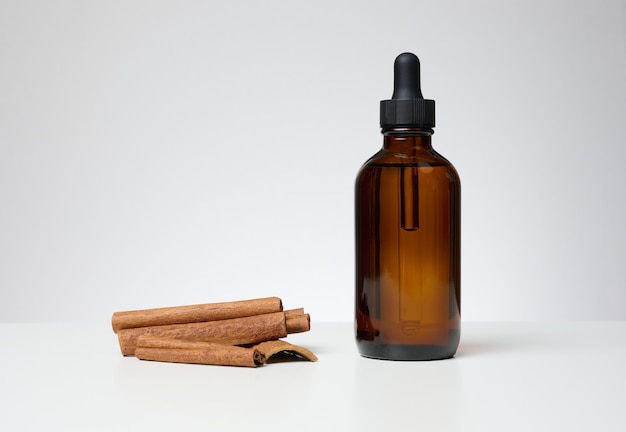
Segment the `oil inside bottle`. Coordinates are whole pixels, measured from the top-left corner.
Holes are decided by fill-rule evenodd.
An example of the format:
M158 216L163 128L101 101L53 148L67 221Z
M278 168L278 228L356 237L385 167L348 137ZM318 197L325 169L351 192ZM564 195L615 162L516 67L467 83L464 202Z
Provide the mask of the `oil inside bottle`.
M411 165L379 164L365 164L359 176L361 196L357 196L357 210L361 217L357 219L357 272L357 342L362 355L380 358L392 357L400 359L443 358L452 356L458 344L460 317L459 313L458 228L458 183L455 171L450 165L415 164Z

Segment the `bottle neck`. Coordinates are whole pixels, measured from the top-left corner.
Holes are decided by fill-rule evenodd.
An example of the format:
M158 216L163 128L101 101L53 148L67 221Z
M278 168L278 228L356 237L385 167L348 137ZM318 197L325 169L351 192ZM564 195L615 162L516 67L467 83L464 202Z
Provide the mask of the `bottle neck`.
M431 128L391 128L382 131L384 138L383 149L391 153L409 155L428 151L432 149L431 135L435 132Z

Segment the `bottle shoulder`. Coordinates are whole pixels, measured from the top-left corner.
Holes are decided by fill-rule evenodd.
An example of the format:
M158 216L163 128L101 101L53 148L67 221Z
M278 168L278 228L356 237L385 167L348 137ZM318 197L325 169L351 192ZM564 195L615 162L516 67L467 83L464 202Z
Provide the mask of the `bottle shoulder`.
M448 166L454 169L451 163L443 156L432 149L422 152L412 154L394 153L382 149L364 163L363 167L371 166L384 167L435 167Z
M460 178L456 169L450 161L433 150L421 154L408 156L399 154L391 154L383 149L373 156L362 165L357 174L356 180L358 185L364 183L366 184L379 175L390 175L397 170L399 171L405 168L415 168L426 174L432 174L441 178L444 182L456 185L456 187L460 187Z

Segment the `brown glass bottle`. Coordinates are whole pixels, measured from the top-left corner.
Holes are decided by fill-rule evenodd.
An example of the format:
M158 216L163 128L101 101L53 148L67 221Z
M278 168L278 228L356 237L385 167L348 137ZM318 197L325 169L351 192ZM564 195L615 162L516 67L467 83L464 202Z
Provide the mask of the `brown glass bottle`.
M362 356L393 360L430 360L448 358L455 354L460 338L460 180L455 168L443 157L433 150L431 140L434 123L434 100L432 118L413 120L413 124L406 126L396 124L395 117L390 121L382 121L384 140L383 148L361 167L356 183L356 335L358 349Z

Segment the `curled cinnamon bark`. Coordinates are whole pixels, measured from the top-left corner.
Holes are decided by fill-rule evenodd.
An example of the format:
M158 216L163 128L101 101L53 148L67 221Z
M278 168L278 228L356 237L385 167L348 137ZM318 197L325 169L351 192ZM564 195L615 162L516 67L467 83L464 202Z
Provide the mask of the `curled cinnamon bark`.
M281 340L275 340L273 341L269 341L263 342L252 347L263 353L267 360L269 360L273 356L281 352L293 353L299 357L313 362L319 360L314 353L307 349Z

